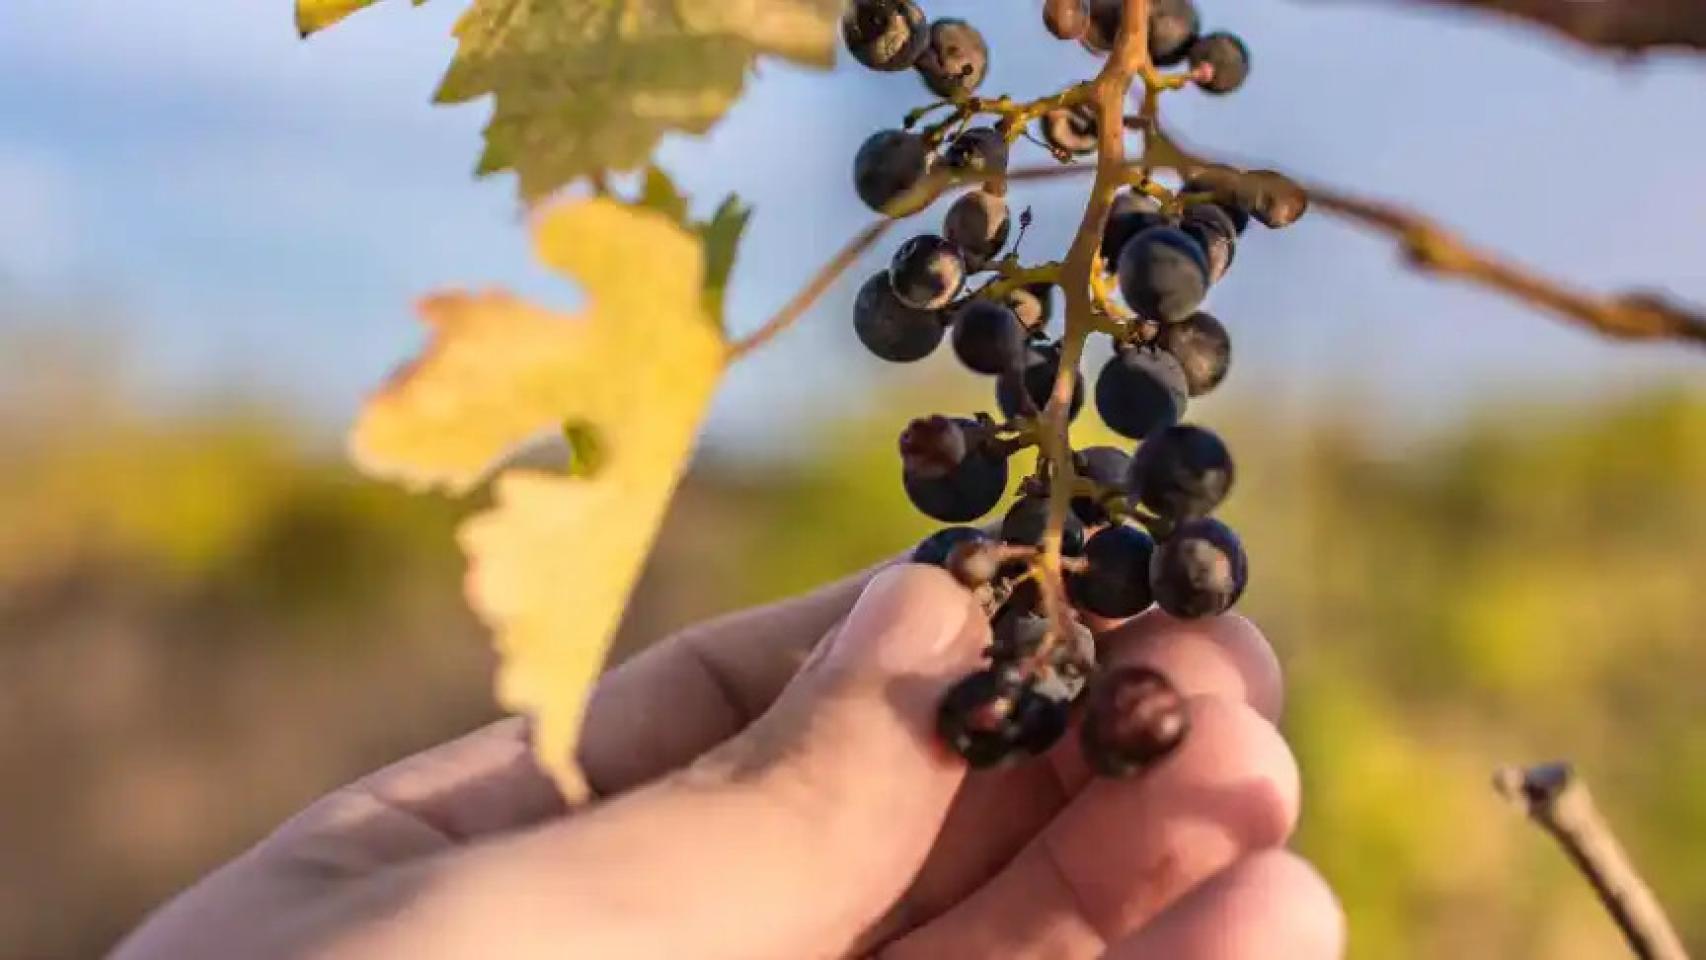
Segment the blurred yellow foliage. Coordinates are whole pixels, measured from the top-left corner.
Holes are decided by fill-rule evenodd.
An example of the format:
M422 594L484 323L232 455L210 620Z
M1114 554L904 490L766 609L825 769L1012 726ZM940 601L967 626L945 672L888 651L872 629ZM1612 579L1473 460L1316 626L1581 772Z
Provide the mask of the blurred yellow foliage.
M1694 391L1558 409L1489 408L1482 421L1398 446L1371 441L1366 424L1276 421L1268 411L1217 398L1215 416L1241 460L1229 518L1247 538L1255 574L1245 607L1275 642L1288 673L1287 733L1301 760L1306 788L1300 845L1330 876L1348 908L1353 956L1389 960L1583 960L1620 955L1615 931L1555 849L1492 796L1486 777L1499 761L1574 758L1695 950L1706 949L1706 867L1694 850L1706 832L1706 590L1706 395ZM17 435L0 409L9 468L0 474L0 708L16 707L0 734L0 750L35 770L33 788L0 796L0 827L12 856L0 876L42 906L0 913L0 940L28 957L97 954L141 909L246 843L304 799L397 753L467 724L484 706L486 675L473 625L457 620L451 506L358 481L265 418L159 421L83 414L56 428ZM780 463L703 457L672 506L618 646L625 652L713 613L797 590L903 549L932 526L906 505L891 442L908 415L943 406L911 395L865 419L815 424L813 439ZM586 535L542 521L530 549L570 557ZM567 575L545 566L539 582L564 586Z

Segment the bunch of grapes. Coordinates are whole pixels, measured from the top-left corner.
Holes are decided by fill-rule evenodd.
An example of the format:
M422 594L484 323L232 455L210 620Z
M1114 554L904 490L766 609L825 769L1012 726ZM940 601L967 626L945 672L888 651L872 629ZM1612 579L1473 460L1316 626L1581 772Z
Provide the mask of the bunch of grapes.
M1088 323L1051 336L1050 320L1061 263L1025 264L1017 254L1031 211L1011 216L1007 177L1010 152L1024 138L1063 164L1096 152L1102 135L1088 82L1032 102L978 96L990 52L977 28L958 18L928 21L914 0L853 0L841 24L846 47L861 64L878 71L914 70L937 100L907 114L900 127L871 134L854 159L854 188L868 207L890 216L910 216L953 189L965 188L946 209L940 231L907 239L857 293L853 319L856 336L877 357L902 364L928 357L945 338L964 367L994 380L995 412L913 419L899 437L904 489L917 509L948 526L917 545L912 560L945 567L980 598L993 623L987 666L953 686L939 706L938 734L973 766L988 767L1043 753L1061 739L1080 710L1082 744L1092 768L1111 776L1140 770L1170 753L1188 732L1183 699L1164 675L1142 668L1097 669L1095 643L1081 617L1127 618L1156 605L1176 618L1206 618L1229 610L1246 588L1249 564L1237 534L1213 515L1233 486L1234 465L1227 447L1213 431L1184 421L1188 402L1221 384L1232 357L1228 331L1202 304L1229 268L1252 220L1274 229L1291 224L1308 206L1305 192L1280 174L1203 164L1177 165L1183 176L1169 186L1141 162L1111 205L1090 280ZM1250 72L1246 46L1229 32L1203 33L1193 0L1151 0L1147 37L1151 65L1143 80L1149 93L1192 86L1216 96L1238 90ZM1073 449L1065 436L1050 444L1045 407L1065 401L1062 363L1079 355L1085 330L1111 336L1114 352L1089 391L1104 423L1136 446ZM1122 28L1123 0L1044 0L1048 32L1104 55ZM1057 530L1050 531L1050 489L1070 458L1070 503ZM1072 369L1066 419L1078 416L1086 394L1082 375ZM1017 495L996 526L972 526L997 508L1011 488ZM1035 470L1015 479L1014 454L1036 448ZM1155 119L1141 114L1126 123L1140 132Z

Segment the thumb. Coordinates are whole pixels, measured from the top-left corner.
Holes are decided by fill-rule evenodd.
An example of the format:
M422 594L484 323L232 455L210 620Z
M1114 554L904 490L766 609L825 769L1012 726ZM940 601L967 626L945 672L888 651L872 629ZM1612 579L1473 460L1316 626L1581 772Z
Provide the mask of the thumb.
M932 736L936 703L948 687L975 666L988 640L988 626L969 594L938 568L902 564L875 577L840 628L757 722L682 772L571 819L471 849L423 896L487 929L501 912L507 955L749 958L839 955L900 894L923 863L964 773L964 764L939 747ZM434 923L414 926L439 951L462 938Z

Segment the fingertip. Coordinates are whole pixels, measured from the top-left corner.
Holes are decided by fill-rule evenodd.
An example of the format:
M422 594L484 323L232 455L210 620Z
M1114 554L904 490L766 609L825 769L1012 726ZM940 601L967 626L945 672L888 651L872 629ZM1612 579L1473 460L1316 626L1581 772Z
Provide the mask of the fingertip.
M1108 960L1138 960L1163 956L1176 960L1257 960L1277 956L1302 960L1333 960L1344 955L1346 938L1344 914L1336 898L1320 874L1303 859L1283 849L1270 849L1251 854L1200 884L1141 931L1114 946L1107 954Z
M842 667L855 664L889 674L928 672L973 663L987 644L988 625L972 594L939 567L903 562L881 570L866 586L828 651L828 663Z
M1325 879L1308 861L1286 849L1276 848L1256 853L1231 869L1233 876L1229 882L1246 886L1257 910L1267 913L1266 929L1297 945L1299 957L1337 957L1343 953L1346 941L1346 919L1341 905Z

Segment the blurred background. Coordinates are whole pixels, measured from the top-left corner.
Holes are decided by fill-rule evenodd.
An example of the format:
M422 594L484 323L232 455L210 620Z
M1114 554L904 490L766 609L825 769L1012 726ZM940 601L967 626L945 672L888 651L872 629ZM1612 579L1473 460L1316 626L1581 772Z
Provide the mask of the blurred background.
M342 461L339 438L365 392L420 343L410 301L436 287L502 285L568 307L577 291L533 264L511 182L469 178L485 108L430 108L458 4L382 4L305 45L294 39L288 0L6 1L0 11L0 761L0 957L96 956L151 906L330 786L492 716L486 636L462 605L452 527L471 505L408 496L358 478ZM1706 945L1706 487L1706 360L1682 348L1613 346L1489 296L1404 273L1387 244L1317 215L1283 234L1253 234L1210 304L1235 336L1233 375L1192 414L1227 434L1242 468L1228 518L1245 533L1256 573L1244 608L1262 622L1290 672L1288 727L1308 786L1300 843L1342 893L1358 958L1607 957L1620 950L1612 928L1552 847L1493 798L1486 779L1498 761L1574 757L1697 951ZM1192 141L1355 190L1402 199L1561 278L1587 287L1658 286L1706 303L1706 192L1698 188L1706 60L1611 61L1498 22L1383 3L1202 0L1209 24L1239 31L1254 51L1253 81L1229 100L1179 94L1170 122ZM900 549L930 529L900 493L891 440L911 414L986 408L982 388L944 356L901 372L866 358L849 329L850 294L889 242L780 342L733 372L622 632L626 651L700 617L807 587ZM706 208L734 189L759 208L731 294L733 323L754 326L865 220L847 182L853 149L922 98L913 77L868 75L845 64L829 75L766 64L712 136L669 141L663 162ZM992 41L990 89L1033 95L1090 72L1093 61L1042 33L1029 2L925 0L931 14L968 16ZM1019 191L1037 215L1027 251L1061 250L1079 215L1081 184Z

